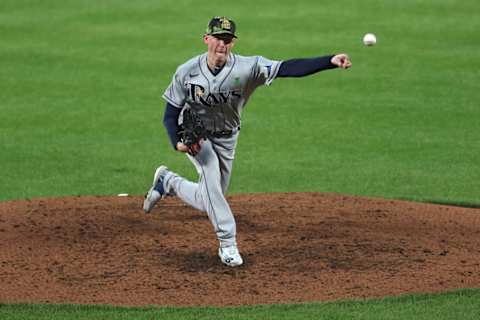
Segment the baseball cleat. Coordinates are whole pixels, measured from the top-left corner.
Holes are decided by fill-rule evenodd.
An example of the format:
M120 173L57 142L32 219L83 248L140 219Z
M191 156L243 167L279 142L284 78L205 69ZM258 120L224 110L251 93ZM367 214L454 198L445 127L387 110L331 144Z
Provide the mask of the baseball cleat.
M168 167L161 165L163 166L158 167L155 172L153 181L152 186L149 190L145 195L143 206L143 210L148 214L159 200L160 201L166 194L164 189L163 182L164 178L168 171Z
M224 247L225 248L220 247L219 250L219 256L222 262L223 263L228 266L233 267L239 266L243 264L243 261L241 256L238 250L237 246L233 245L234 246Z

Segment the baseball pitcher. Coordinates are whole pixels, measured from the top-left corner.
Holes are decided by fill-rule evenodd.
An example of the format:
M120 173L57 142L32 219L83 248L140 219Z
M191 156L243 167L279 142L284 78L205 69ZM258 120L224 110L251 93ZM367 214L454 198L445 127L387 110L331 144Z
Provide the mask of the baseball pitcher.
M303 77L320 71L339 67L345 69L352 65L346 53L305 59L293 59L282 61L273 60L260 56L241 56L231 52L237 40L235 22L225 17L213 17L209 23L203 41L207 47L207 52L192 58L178 67L170 84L163 95L166 102L164 117L164 124L174 149L186 154L195 167L199 177L198 182L192 182L173 172L163 165L156 169L152 185L145 196L143 208L147 213L166 195L175 195L191 206L207 213L219 241L219 257L225 265L233 267L242 265L243 261L237 246L235 219L225 197L229 183L238 138L241 126L241 114L248 100L257 87L264 85L269 86L276 78L287 77Z

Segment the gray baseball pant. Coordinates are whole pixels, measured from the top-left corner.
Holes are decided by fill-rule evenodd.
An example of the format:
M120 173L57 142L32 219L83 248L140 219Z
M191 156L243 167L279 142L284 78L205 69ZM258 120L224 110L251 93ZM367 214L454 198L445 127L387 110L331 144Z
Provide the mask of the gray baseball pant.
M165 182L166 190L171 190L186 203L197 209L207 213L210 220L213 226L221 247L236 245L236 227L235 220L225 196L229 184L239 131L230 137L224 138L213 138L205 140L202 144L200 152L195 156L188 155L189 159L194 164L200 179L195 183L173 173L168 173L165 177Z

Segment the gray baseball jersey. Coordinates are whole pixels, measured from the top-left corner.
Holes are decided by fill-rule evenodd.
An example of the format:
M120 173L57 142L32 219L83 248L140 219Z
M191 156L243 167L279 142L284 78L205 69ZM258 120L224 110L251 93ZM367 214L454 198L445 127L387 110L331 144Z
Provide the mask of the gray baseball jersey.
M200 116L207 130L214 132L228 130L234 130L240 126L241 113L249 98L256 88L262 85L270 85L275 78L282 61L273 61L261 56L254 56L246 57L231 53L227 63L217 75L212 74L207 65L207 52L191 59L182 65L178 67L172 81L163 95L164 99L172 105L179 108L190 107Z

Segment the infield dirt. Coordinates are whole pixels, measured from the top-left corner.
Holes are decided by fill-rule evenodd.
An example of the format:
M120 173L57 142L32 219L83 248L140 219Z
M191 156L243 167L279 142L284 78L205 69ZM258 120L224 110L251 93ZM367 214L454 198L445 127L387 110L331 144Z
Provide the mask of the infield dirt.
M223 266L217 256L217 242L206 214L194 210L174 198L167 199L147 215L142 212L142 197L72 197L0 202L0 303L17 303L21 302L100 304L135 306L153 305L186 306L227 306L251 304L285 303L388 296L410 293L438 292L451 289L480 287L480 210L448 206L317 193L282 193L232 196L228 198L237 220L238 241L245 265L236 269Z

